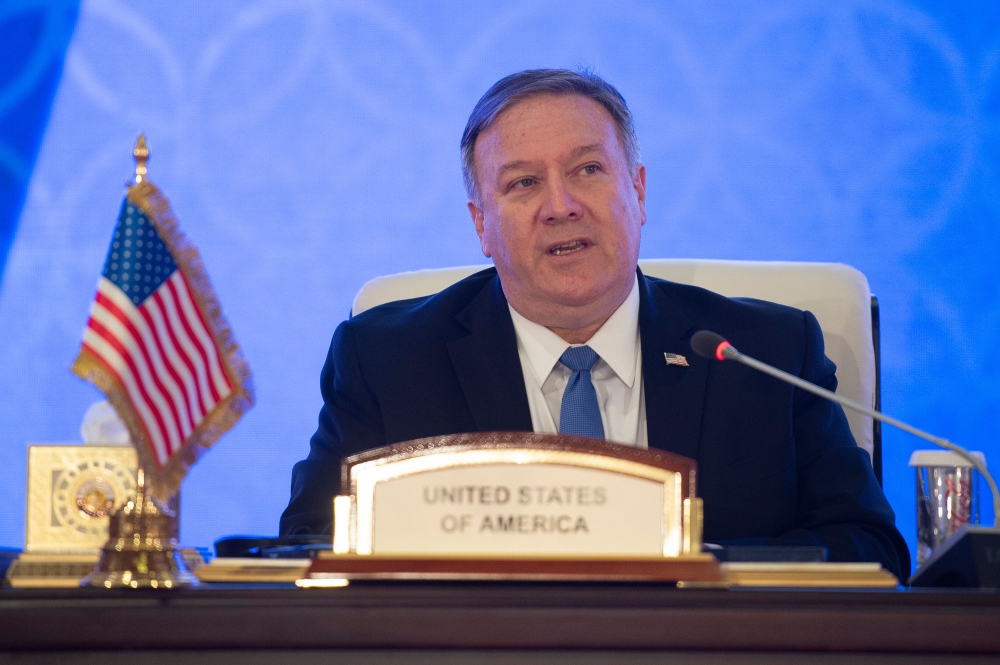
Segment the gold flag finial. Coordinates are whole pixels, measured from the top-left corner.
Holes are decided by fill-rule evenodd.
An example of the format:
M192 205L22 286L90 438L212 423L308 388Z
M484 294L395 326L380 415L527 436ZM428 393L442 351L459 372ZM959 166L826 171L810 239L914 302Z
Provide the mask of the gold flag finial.
M147 173L146 163L149 157L149 153L143 133L140 133L133 152L133 155L136 162L135 179L135 184L139 184L144 181Z

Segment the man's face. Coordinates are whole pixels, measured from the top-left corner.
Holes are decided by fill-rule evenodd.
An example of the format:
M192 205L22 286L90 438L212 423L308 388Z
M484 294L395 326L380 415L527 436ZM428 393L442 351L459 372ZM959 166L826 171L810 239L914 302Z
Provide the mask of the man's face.
M622 303L632 287L639 251L641 226L645 223L645 169L640 165L630 174L627 159L610 114L597 102L578 95L546 95L529 98L504 111L475 143L475 165L482 201L468 203L485 255L493 259L510 304L524 317L551 328L578 329L603 321Z

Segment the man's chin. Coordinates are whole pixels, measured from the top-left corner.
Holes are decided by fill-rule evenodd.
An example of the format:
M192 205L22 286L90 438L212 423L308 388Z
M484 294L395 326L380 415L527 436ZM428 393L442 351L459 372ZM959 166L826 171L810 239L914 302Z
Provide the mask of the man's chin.
M561 288L556 285L546 285L550 287L554 286L558 288L548 288L542 295L543 299L551 303L554 308L570 310L576 309L583 310L599 305L610 299L614 299L614 284L595 284L591 282L586 284L574 283L565 285Z
M529 310L536 315L552 315L560 319L567 317L574 318L575 314L587 318L588 312L594 309L604 309L610 306L612 312L627 295L635 273L621 275L604 265L575 270L558 270L536 269L505 279L504 271L498 269L505 291L518 310Z

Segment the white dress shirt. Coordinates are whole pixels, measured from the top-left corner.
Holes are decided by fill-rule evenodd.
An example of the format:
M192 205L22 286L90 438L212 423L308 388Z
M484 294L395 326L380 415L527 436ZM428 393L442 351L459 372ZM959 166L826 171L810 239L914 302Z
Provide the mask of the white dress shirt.
M639 297L637 277L627 298L586 344L600 356L591 372L607 440L643 448L647 448L647 433L643 385L641 344L638 325ZM572 372L558 360L567 348L580 345L571 345L546 327L528 320L510 307L534 431L538 433L558 433L563 393Z

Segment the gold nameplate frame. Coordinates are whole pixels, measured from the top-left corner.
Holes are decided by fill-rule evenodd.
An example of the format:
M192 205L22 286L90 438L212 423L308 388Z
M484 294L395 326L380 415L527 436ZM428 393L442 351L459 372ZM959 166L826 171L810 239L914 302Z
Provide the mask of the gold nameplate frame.
M342 486L351 492L334 499L334 554L401 556L497 556L674 557L701 553L701 500L696 497L696 462L664 451L647 450L581 437L513 432L497 432L434 437L381 448L347 458L342 465Z

